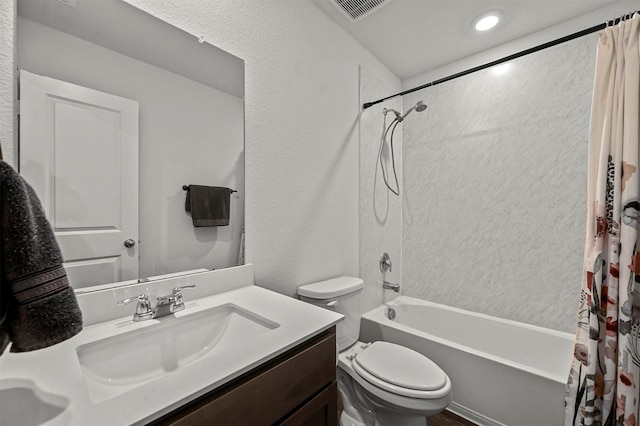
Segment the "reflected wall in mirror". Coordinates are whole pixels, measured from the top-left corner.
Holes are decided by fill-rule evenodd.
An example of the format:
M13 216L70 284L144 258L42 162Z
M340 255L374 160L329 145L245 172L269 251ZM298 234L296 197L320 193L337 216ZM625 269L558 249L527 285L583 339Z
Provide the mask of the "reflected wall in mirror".
M82 233L95 225L102 234L114 233L111 223L84 223L80 229L72 229L61 219L62 211L79 216L88 210L108 211L116 224L121 222L118 201L103 201L110 194L132 192L137 182L138 238L127 234L118 239L126 257L137 261L137 273L127 275L119 266L123 262L108 256L95 260L90 245L82 249L86 256L70 257L62 247L71 284L77 289L102 284L150 277L197 269L216 269L237 265L243 236L244 208L244 62L120 0L78 0L75 8L58 1L18 0L17 43L18 66L22 75L30 73L138 102L138 144L137 179L115 179L113 186L92 182L101 163L108 169L121 168L112 159L121 148L115 148L96 155L96 149L84 152L74 149L58 152L34 166L27 157L26 140L20 139L20 168L23 175L29 171L50 184L32 183L44 204L49 219L60 241L72 232ZM185 211L185 192L182 186L191 184L226 187L236 190L231 196L229 226L194 228L189 212ZM53 114L61 115L56 102L68 108L68 98L49 95L46 104ZM66 193L67 206L49 206L52 196L56 191ZM65 171L81 163L87 174L65 175ZM55 129L50 129L54 135L49 143L60 145ZM133 247L123 247L126 239L133 239ZM120 123L119 114L112 114L114 123ZM102 200L105 207L96 200L89 201L90 195ZM71 117L70 123L88 121ZM21 136L30 130L21 128ZM21 117L24 106L21 98Z

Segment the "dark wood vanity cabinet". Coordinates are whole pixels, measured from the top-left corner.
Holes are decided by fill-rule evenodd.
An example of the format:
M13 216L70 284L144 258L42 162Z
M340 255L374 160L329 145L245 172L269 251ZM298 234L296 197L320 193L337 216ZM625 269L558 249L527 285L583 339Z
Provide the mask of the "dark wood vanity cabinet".
M196 425L210 426L221 425L338 425L336 370L336 340L335 326L308 340L270 361L252 370L231 382L154 421L151 425L191 426Z

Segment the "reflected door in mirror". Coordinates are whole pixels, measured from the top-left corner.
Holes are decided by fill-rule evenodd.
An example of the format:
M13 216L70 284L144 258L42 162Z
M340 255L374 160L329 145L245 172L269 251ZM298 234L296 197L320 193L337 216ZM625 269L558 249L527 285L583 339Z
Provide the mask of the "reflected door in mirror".
M20 70L20 172L33 187L42 203L62 251L70 283L76 288L138 278L138 255L135 243L138 239L138 102Z

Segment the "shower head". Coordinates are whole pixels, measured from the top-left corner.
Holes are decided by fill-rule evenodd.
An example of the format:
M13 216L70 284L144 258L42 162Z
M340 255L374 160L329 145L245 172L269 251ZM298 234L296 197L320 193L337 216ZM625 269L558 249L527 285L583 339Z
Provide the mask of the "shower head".
M427 105L426 105L423 100L419 101L403 115L402 116L398 116L398 121L402 121L407 116L414 110L418 112L422 112L426 110L427 109Z

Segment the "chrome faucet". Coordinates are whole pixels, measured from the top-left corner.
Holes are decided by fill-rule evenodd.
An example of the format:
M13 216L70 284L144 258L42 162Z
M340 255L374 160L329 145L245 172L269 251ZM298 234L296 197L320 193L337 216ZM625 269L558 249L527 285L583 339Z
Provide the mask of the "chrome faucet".
M383 280L383 288L392 290L395 292L399 292L400 288L400 285L396 283L392 283L385 280L384 282Z
M120 305L125 305L135 301L139 302L136 307L136 310L133 316L133 321L140 321L150 319L153 317L153 311L150 303L148 294L143 294L136 297L121 300L117 302Z
M156 304L155 308L152 309L148 294L143 294L136 297L121 300L117 302L120 305L125 305L135 301L137 301L136 311L133 316L133 321L141 321L166 316L182 310L186 307L185 306L182 294L182 289L193 288L196 286L194 285L186 285L188 286L175 287L172 291L172 295L161 296L157 298Z

